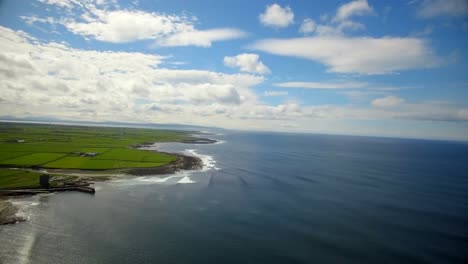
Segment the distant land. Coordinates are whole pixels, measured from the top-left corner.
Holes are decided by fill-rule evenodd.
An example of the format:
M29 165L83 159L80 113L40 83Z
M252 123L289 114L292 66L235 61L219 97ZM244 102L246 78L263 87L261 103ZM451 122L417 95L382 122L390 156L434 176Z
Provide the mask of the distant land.
M139 128L137 127L146 128L171 129L174 130L197 130L197 131L211 128L222 129L218 127L193 125L183 124L159 123L146 123L136 122L96 121L86 121L72 120L62 119L51 117L34 116L22 117L24 118L5 115L0 116L0 122L13 122L36 123L41 123L60 124L67 125L74 124L78 125L95 126L116 126L120 127L122 126L126 127Z
M146 128L149 129L185 130L183 131L210 131L214 130L219 131L226 131L225 128L214 126L205 126L188 124L166 123L149 123L135 122L113 121L91 121L87 120L85 121L62 119L51 117L37 116L17 117L6 115L0 116L0 122L10 122L23 123L44 124L70 125L87 126L112 127ZM280 133L305 134L326 135L356 136L367 137L384 138L407 139L414 139L461 142L468 142L466 139L460 138L421 137L413 136L384 135L372 134L350 133L311 132L303 131L277 131L257 129L228 129L231 131L246 131L257 132Z

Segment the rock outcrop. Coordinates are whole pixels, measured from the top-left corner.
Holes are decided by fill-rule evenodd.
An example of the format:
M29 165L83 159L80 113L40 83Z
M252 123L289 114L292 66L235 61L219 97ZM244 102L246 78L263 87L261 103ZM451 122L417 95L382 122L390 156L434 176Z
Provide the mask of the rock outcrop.
M25 219L16 215L17 211L17 208L9 201L0 197L0 225L10 224L14 224L18 222L25 221Z

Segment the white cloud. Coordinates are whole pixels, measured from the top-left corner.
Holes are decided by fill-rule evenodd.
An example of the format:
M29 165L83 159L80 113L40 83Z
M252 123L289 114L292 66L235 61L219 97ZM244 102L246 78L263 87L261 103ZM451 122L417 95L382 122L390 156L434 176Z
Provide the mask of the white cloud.
M201 30L195 27L196 18L193 17L189 18L184 15L174 15L136 10L119 9L117 4L110 2L98 1L94 2L81 2L73 0L62 1L48 0L43 0L44 3L68 10L73 12L67 12L65 16L54 20L39 18L36 16L22 16L22 19L29 23L37 23L60 24L64 26L69 31L86 38L94 39L105 42L122 43L145 40L155 40L155 43L162 46L187 46L191 45L203 47L210 47L212 42L235 39L245 37L246 33L238 29L228 28L216 28Z
M354 17L358 16L371 15L375 13L372 7L368 4L367 0L355 0L342 5L338 7L334 16L330 20L328 14L321 14L320 19L321 23L316 24L314 21L310 21L309 19L305 19L300 29L300 33L304 34L314 32L318 35L325 36L339 36L344 35L345 31L355 31L365 29L365 27L363 24L350 20Z
M299 32L305 35L309 34L315 31L316 27L316 26L315 22L311 19L309 18L305 18L307 19L304 19L299 29Z
M38 0L38 1L46 4L60 6L58 7L69 9L73 9L74 5L78 4L79 2L72 0Z
M435 56L429 46L423 39L407 37L406 38L390 37L375 38L371 37L318 36L316 37L310 37L287 39L265 39L257 42L250 46L252 49L259 50L273 54L286 56L303 58L319 62L328 66L328 71L340 73L379 74L383 74L392 73L404 70L422 68L434 67L440 64L441 60Z
M464 16L468 14L468 1L464 0L425 0L421 2L419 7L418 14L420 17L427 18L432 18L442 16L446 16L459 17Z
M294 14L292 10L289 6L284 7L284 8L277 4L274 4L267 6L265 12L259 15L259 19L262 24L266 26L277 28L283 28L287 27L293 23L294 23Z
M294 88L315 89L345 89L362 88L368 86L368 84L364 82L282 82L284 83L279 83L273 84L278 87L289 88Z
M314 31L318 34L316 35L325 36L340 36L344 35L344 31L347 30L354 31L364 29L365 27L364 25L356 22L350 21L343 21L338 24L328 25L320 24L316 26L316 30Z
M288 92L286 91L264 91L264 96L270 97L283 96L287 96L288 94Z
M156 41L157 45L164 46L187 46L191 45L203 47L211 47L212 42L242 38L248 35L242 31L237 29L223 28L217 28L219 29L203 30L197 30L180 32L175 34L169 35L161 38Z
M119 10L113 11L96 10L93 14L96 18L89 18L84 21L80 22L73 21L65 22L64 26L69 30L75 34L93 38L101 41L121 43L147 39L155 39L159 37L180 32L189 31L193 31L194 29L192 22L181 17L140 11Z
M263 64L264 63L259 60L259 55L257 54L256 54L245 53L230 57L228 56L224 57L224 64L229 67L233 68L236 67L240 68L241 71L246 72L262 74L266 74L271 72L269 68Z
M372 7L370 7L367 1L368 0L357 0L341 5L337 10L336 16L332 19L335 21L344 21L353 16L372 14L374 12Z
M400 105L405 102L405 100L401 98L394 96L385 96L387 97L378 98L372 101L371 104L376 107L394 107Z

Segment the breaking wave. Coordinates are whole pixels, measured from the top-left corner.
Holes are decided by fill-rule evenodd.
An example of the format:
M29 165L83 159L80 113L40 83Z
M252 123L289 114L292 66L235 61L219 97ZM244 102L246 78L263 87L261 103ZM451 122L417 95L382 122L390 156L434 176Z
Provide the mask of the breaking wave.
M186 149L184 152L184 154L191 155L197 157L201 159L203 163L203 166L202 171L207 171L212 169L216 170L220 170L220 168L216 167L216 160L210 155L201 154L197 153L197 151L193 149Z
M169 175L163 176L165 175L144 176L138 177L113 180L111 183L120 186L126 186L145 185L149 184L172 185L180 183L182 184L191 183L196 183L196 181L192 180L191 175L191 171L180 171L173 175Z

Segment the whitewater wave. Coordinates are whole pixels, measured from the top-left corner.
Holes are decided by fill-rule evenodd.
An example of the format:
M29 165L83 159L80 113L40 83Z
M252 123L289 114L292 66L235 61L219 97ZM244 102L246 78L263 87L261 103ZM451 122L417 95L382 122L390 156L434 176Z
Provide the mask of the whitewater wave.
M31 263L30 260L31 252L33 248L36 241L37 236L35 232L34 232L31 234L26 236L25 239L24 243L22 247L18 248L18 263L22 263L20 264L27 263Z
M220 170L220 168L216 167L216 161L213 156L209 155L201 154L197 153L197 151L193 149L186 149L184 152L184 154L191 155L197 157L201 159L203 163L203 166L202 171L208 171L212 169L216 170Z
M29 197L26 198L12 199L9 200L12 204L17 209L16 216L29 220L32 215L32 213L30 209L33 209L31 208L37 206L40 204L39 199L39 195L35 196Z
M226 141L222 140L216 140L218 141L214 143L215 145L222 144L226 143Z
M119 179L111 181L110 183L119 186L126 186L145 185L152 184L169 185L173 185L179 183L185 184L188 183L196 183L196 181L192 180L190 171L181 171L171 175L167 175L165 178L163 175L145 176L138 177L132 178Z
M187 176L178 181L178 183L183 184L191 183L195 183L195 181L191 180L189 176L188 178Z

